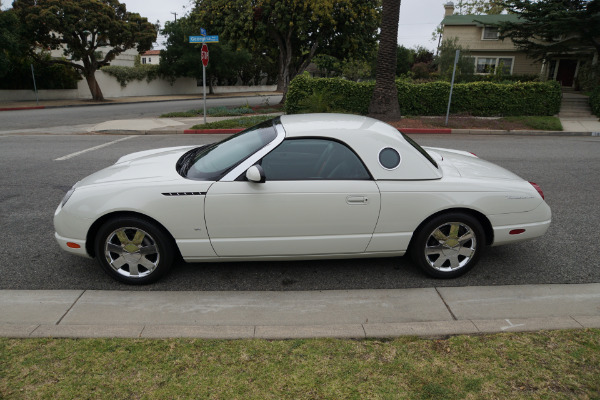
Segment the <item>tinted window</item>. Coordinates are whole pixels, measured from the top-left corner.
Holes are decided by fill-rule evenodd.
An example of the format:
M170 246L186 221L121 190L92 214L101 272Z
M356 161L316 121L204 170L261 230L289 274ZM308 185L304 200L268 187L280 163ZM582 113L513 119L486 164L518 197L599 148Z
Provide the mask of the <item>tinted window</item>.
M401 162L401 158L399 153L395 149L391 148L385 148L379 152L379 161L382 166L386 169L391 170L397 168Z
M357 155L345 145L332 140L306 138L308 139L291 139L285 140L275 149L263 158L261 162L267 181L272 180L367 180L372 178Z
M279 117L274 120L269 120L255 126L215 144L193 150L197 152L191 155L187 154L190 159L187 171L179 171L188 178L199 180L218 180L233 168L260 149L275 139L277 135L276 130L274 125L279 122Z

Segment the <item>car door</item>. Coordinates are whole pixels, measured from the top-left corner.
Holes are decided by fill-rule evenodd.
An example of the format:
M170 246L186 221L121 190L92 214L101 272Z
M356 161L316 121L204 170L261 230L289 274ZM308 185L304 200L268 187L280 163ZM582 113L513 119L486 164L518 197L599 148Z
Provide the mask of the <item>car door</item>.
M347 254L364 252L370 241L378 218L380 207L380 196L378 187L357 155L344 144L331 140L311 138L286 139L259 162L264 171L265 183L248 182L242 175L238 180L229 182L216 181L207 192L205 203L206 224L211 243L217 255L226 257L263 256L298 256L332 254Z

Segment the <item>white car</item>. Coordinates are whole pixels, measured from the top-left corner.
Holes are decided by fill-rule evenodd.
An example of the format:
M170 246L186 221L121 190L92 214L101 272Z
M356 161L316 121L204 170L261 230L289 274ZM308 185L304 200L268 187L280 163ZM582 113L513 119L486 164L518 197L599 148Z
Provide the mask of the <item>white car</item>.
M551 212L539 187L496 165L463 151L422 147L389 125L372 118L342 114L283 115L211 145L167 148L135 153L122 157L113 165L89 176L74 185L59 205L54 215L55 237L64 250L78 255L96 258L107 273L122 282L140 284L154 281L167 272L176 258L191 262L313 259L402 256L409 250L415 262L427 273L438 278L451 278L463 274L476 264L485 246L512 243L544 235L551 221Z

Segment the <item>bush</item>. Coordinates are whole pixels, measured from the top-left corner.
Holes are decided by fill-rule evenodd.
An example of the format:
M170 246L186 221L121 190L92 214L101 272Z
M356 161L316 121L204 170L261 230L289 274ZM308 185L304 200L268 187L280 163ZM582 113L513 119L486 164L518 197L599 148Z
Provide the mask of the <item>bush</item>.
M78 72L72 68L66 65L49 63L49 56L43 64L30 59L24 59L19 63L12 63L7 76L0 76L0 90L34 90L31 68L30 64L34 63L34 71L37 90L67 89L77 89L77 83L81 78Z
M159 65L154 65L146 64L144 65L138 65L133 67L121 66L108 66L101 68L101 70L116 78L116 80L120 83L121 87L126 87L129 81L146 79L148 83L153 80L158 78L159 74Z
M600 86L598 86L591 92L589 100L591 108L592 108L592 113L597 116L600 117Z
M561 91L557 81L549 82L519 82L502 84L489 82L479 82L455 84L453 93L451 113L466 113L477 116L556 115L560 111ZM285 111L289 114L302 112L300 104L315 93L329 92L338 97L332 108L350 113L366 115L375 82L362 82L358 83L340 79L330 78L314 79L305 74L297 77L291 82L286 100ZM442 81L421 83L397 80L398 100L403 115L445 115L451 83Z

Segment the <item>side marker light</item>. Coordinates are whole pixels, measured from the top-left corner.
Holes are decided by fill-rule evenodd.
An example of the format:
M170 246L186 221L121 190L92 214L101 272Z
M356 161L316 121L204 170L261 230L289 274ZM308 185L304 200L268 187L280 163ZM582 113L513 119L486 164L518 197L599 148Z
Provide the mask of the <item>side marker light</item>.
M508 234L512 235L516 235L524 233L527 230L523 229L514 229L508 232L510 233Z
M67 247L71 248L78 249L81 247L80 245L72 242L68 242L66 243Z

